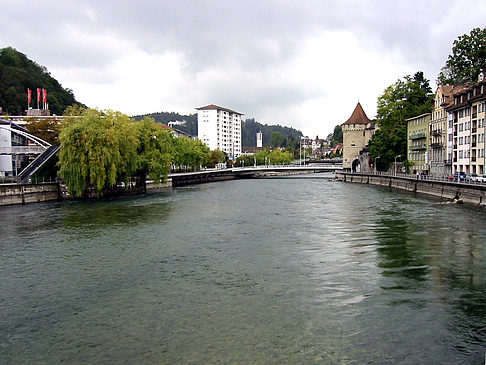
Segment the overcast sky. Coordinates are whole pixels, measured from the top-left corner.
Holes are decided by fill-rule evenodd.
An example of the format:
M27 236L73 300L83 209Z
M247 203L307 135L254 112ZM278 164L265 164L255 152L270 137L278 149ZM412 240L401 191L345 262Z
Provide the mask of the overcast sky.
M150 1L114 0L45 1L1 0L2 18L0 25L0 47L12 46L46 68L66 88L72 89L77 100L91 107L118 110L131 115L162 111L174 111L182 114L195 113L194 108L209 104L217 104L245 114L244 118L254 117L258 122L291 126L301 130L310 137L325 137L337 125L346 121L359 100L370 119L376 116L376 100L385 88L404 76L422 70L435 89L435 81L449 54L454 40L474 28L485 26L486 0L453 1L385 0L334 1L320 0L172 1L154 0Z

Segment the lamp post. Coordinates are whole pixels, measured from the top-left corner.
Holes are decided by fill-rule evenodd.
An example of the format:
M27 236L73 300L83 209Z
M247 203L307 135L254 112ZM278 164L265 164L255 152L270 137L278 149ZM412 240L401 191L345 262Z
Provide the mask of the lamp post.
M267 167L267 156L264 156L264 159L265 167Z
M394 168L395 172L395 177L397 175L396 162L397 158L401 158L401 155L397 155L395 158L395 163L394 164L395 170Z
M376 162L378 158L379 160L380 156L378 156L374 158L374 163L375 175L377 171L377 167Z
M301 147L302 143L302 137L299 141L299 166L301 166L301 155L302 145Z

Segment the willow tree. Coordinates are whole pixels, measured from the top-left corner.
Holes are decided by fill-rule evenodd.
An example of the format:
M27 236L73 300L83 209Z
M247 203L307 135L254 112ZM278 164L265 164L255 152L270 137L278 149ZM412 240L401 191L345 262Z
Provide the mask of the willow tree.
M181 167L183 167L187 170L189 168L194 170L199 168L201 166L207 166L210 162L211 155L209 147L200 140L198 139L194 140L187 138L182 137L178 138L174 138L174 165Z
M137 173L144 181L147 174L153 181L158 182L162 179L165 183L173 159L173 155L172 151L173 143L171 134L166 130L164 130L160 124L155 123L154 119L146 117L141 121L137 123L137 135L138 139L137 146Z
M136 169L137 157L136 153L137 145L137 137L135 125L127 115L109 110L104 111L93 109L89 109L81 113L81 117L73 118L68 118L61 132L60 137L61 146L59 156L60 174L66 184L70 194L77 197L82 196L88 187L92 187L99 197L103 189L112 187L119 181L127 181L132 176Z

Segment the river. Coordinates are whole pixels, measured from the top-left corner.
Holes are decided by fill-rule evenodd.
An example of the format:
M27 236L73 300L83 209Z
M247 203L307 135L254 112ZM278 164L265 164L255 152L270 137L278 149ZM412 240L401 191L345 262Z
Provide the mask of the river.
M1 364L60 363L70 364L143 363L192 364L418 364L484 364L486 345L486 211L467 206L445 204L438 200L379 187L335 182L309 177L226 181L180 188L154 194L95 202L44 203L0 208L0 360Z

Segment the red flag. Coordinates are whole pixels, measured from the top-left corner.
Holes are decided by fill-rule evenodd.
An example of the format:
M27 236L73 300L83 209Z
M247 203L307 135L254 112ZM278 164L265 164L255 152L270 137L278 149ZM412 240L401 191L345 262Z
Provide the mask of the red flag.
M37 88L37 101L39 102L40 101L41 89L39 88Z
M45 89L43 89L43 102L46 103L47 101L47 90Z
M28 104L30 107L31 99L31 94L32 94L30 89L28 89Z

